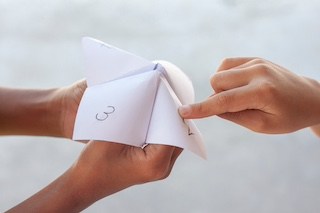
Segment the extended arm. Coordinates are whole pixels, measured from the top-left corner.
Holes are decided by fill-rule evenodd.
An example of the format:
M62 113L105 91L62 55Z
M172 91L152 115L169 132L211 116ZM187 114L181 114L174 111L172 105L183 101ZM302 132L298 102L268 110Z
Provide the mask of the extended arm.
M24 135L47 136L64 137L71 138L73 129L73 125L78 106L80 102L83 93L86 87L85 81L81 81L69 87L54 89L22 89L0 88L0 135Z
M176 147L160 145L149 145L143 149L125 145L107 142L97 142L91 141L86 146L77 161L62 175L42 190L17 206L7 212L79 212L92 204L102 198L134 185L167 178L177 158L182 150Z
M177 158L182 150L176 147L160 145L149 145L143 149L116 143L91 141L87 143L83 151L77 161L63 174L43 189L7 212L78 212L86 208L98 200L126 188L134 185L166 178L169 174ZM0 135L41 135L71 138L76 114L82 96L86 88L86 81L80 81L68 87L56 89L42 90L25 90L4 88L0 88Z

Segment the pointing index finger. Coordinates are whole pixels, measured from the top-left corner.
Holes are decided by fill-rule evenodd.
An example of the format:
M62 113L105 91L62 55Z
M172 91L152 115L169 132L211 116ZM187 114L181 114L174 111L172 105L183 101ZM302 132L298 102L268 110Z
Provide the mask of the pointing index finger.
M242 111L248 109L254 109L256 101L256 96L252 92L248 86L244 86L239 88L233 89L216 94L210 97L206 100L202 102L183 106L179 108L179 112L181 117L187 119L202 118L211 116L218 115L229 112L235 112Z

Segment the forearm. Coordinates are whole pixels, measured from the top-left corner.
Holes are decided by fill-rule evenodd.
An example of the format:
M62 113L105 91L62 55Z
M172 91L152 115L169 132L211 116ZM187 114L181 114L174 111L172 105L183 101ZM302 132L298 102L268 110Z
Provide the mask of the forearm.
M110 170L107 177L101 174L97 174L97 171L93 171L89 168L80 169L74 165L46 187L26 200L6 212L8 213L23 212L62 212L60 213L80 212L88 207L98 200L128 187L133 184L122 183L122 180L114 177Z
M20 212L79 212L92 204L98 200L134 185L164 179L169 175L174 163L182 150L171 146L161 145L149 145L143 149L116 143L91 141L86 144L86 145L77 161L62 175L46 187L28 199L7 211L11 213Z
M320 95L320 85L319 81L313 80L314 79L309 79L313 85L315 87L314 92L318 98ZM310 128L314 133L316 135L319 137L320 137L320 123L319 121L318 123L312 126L310 126ZM317 111L314 115L315 118L319 118L318 119L320 122L320 113L319 108L320 110L320 104L316 105L312 108L316 108ZM311 106L310 106L308 107L313 107Z
M56 89L40 90L34 90L28 89L26 90L18 89L0 88L0 135L30 135L61 136L60 121L60 109L55 107L54 97L55 95Z
M78 212L87 207L91 204L82 200L82 196L81 193L77 187L77 177L73 176L71 169L70 169L62 175L49 185L28 199L24 201L18 205L7 211L11 213L18 212Z

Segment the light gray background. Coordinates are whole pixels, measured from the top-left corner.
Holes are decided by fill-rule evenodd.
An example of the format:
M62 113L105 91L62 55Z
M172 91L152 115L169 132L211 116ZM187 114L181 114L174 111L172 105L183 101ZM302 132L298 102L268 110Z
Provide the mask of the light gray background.
M164 59L173 62L185 71L193 81L198 102L211 94L209 78L224 57L239 56L260 56L280 64L297 73L320 79L320 30L319 26L320 14L320 1L282 0L255 1L251 0L164 0L158 1L140 0L126 1L122 0L112 1L74 0L36 1L0 0L0 85L5 86L28 88L47 88L67 85L83 77L83 65L80 42L82 36L91 36L140 55L151 60ZM204 161L189 152L185 151L178 160L170 177L164 181L133 187L104 199L91 206L84 212L215 212L234 213L279 212L283 213L308 212L320 212L320 141L307 129L292 134L272 136L255 133L213 116L213 118L196 121L205 139L209 157L208 161ZM42 137L0 137L0 212L20 202L39 190L66 170L77 157L84 145L66 140Z

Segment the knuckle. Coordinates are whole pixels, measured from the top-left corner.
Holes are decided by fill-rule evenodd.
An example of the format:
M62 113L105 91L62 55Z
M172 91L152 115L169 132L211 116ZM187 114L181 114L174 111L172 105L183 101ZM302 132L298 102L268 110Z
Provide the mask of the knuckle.
M144 170L143 181L145 182L149 182L153 181L162 180L169 176L168 168L167 166L160 163L154 163L150 162L152 163L147 163L143 170Z
M267 61L261 58L257 57L252 59L253 64L265 64L266 62Z
M234 60L234 58L224 58L221 63L221 64L218 69L218 71L223 70L227 67L230 65L228 64L231 64Z
M267 78L272 76L273 74L273 67L269 64L265 62L261 62L263 63L257 63L255 66L255 70L254 68L255 72L259 75L258 76L264 77L268 77Z
M210 83L212 87L216 85L218 82L217 77L218 79L218 75L216 74L210 78Z
M277 89L275 85L270 81L264 80L266 81L259 82L258 88L257 99L258 97L260 101L262 97L265 101L265 102L269 102L277 96Z
M224 73L219 73L215 74L215 75L211 77L210 82L210 83L212 87L215 91L215 92L219 92L221 89L221 85L220 85L223 80L224 80L224 75L225 77Z
M231 60L232 62L232 58L224 58L221 63L223 65L224 64L228 64Z
M258 66L257 64L257 69L260 75L263 76L269 76L271 72L271 71L270 67L266 64L259 64Z

